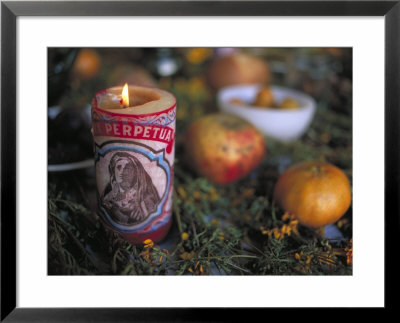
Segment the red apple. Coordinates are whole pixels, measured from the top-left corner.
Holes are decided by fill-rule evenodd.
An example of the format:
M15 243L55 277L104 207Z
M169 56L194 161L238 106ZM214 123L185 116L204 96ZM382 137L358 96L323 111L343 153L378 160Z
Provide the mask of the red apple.
M221 185L228 184L243 178L259 165L266 152L266 145L264 137L252 124L243 119L233 115L220 113L216 113L201 117L190 125L185 136L185 149L188 162L197 173L215 183Z

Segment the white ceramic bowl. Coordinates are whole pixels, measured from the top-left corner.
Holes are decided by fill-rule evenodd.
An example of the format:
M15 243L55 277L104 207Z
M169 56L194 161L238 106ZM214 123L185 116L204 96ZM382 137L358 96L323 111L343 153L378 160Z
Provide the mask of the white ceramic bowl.
M266 135L282 141L290 141L299 138L308 128L313 118L316 108L316 103L314 99L308 95L299 91L288 88L276 86L270 86L276 102L280 102L285 98L290 97L296 100L300 104L300 109L291 110L259 108L251 106L262 86L258 84L254 85L236 85L223 88L217 93L217 98L219 109L224 112L233 114L243 118L250 122ZM239 105L229 102L233 99L239 99L247 104Z

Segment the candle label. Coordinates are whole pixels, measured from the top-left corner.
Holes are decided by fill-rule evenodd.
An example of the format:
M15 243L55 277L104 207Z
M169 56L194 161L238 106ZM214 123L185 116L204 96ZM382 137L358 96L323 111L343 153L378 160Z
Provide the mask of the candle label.
M144 144L137 142L115 141L108 141L102 145L96 147L95 156L99 204L100 209L111 224L121 232L131 233L137 231L150 230L156 226L168 221L171 211L171 201L170 196L172 191L171 167L164 155L164 150L156 151ZM157 222L153 223L156 218Z
M140 235L149 234L168 224L172 215L172 187L175 128L175 105L166 111L145 115L119 115L96 109L92 109L92 129L95 141L95 154L96 176L99 209L111 225L121 232L129 234L140 233Z
M92 128L94 136L108 136L121 138L151 140L161 142L167 144L166 149L167 153L171 153L173 147L175 135L174 131L175 125L175 119L176 105L164 112L148 114L144 115L128 117L126 115L112 114L100 109L94 109L92 113Z

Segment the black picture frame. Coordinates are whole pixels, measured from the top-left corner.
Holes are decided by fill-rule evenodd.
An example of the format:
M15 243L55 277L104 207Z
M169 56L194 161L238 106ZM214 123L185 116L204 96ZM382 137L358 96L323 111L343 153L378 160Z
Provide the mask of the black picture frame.
M395 259L398 254L398 242L392 244L392 240L399 232L399 151L400 69L400 0L390 1L379 1L120 1L75 1L71 2L47 1L38 2L8 1L1 2L1 289L1 321L10 322L78 322L95 321L99 322L184 321L233 321L238 317L236 312L244 309L216 308L212 309L176 308L126 308L122 309L110 308L16 308L17 293L16 288L16 212L17 208L16 191L17 187L16 172L16 137L17 133L16 114L16 21L19 16L382 16L385 20L385 183L385 309L390 310L395 306L391 295L398 283L398 274L392 274Z

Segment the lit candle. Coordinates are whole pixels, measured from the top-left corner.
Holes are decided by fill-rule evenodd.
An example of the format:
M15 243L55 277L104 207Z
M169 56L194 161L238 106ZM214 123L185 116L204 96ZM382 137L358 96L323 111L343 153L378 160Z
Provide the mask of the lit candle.
M164 238L170 228L172 220L172 191L175 129L176 99L172 94L161 89L132 86L116 87L101 91L96 94L92 103L92 129L95 146L95 162L99 212L113 228L121 233L132 243L137 244L149 239L157 242Z

